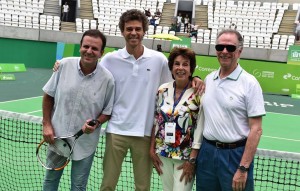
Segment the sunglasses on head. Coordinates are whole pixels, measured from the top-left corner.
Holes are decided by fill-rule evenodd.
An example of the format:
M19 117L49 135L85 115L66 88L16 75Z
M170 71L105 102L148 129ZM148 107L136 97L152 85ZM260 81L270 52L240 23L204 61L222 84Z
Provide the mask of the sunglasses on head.
M224 49L225 47L227 51L230 52L234 52L237 48L237 46L233 45L227 45L217 44L216 46L215 44L215 49L218 51L223 51Z

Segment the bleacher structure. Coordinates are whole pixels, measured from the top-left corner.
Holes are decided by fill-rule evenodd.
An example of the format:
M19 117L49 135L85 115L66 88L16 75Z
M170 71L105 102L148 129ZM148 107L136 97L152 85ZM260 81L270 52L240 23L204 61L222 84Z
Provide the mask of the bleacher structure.
M40 18L40 14L42 14L44 9L44 4L45 0L0 0L0 25L19 27L23 27L30 28L39 29Z
M224 28L234 28L242 33L244 40L244 46L254 48L274 49L287 50L289 46L294 44L295 38L292 30L289 35L285 34L278 34L278 30L285 12L287 9L298 10L300 6L300 3L295 3L290 6L289 3L282 3L258 1L226 0L195 0L195 5L202 5L207 7L207 28L199 28L197 38L191 37L193 43L215 44L217 33ZM92 2L92 11L94 19L76 18L75 24L76 28L76 32L81 33L89 29L98 29L104 32L105 35L116 36L122 36L118 26L119 17L124 11L134 8L141 10L148 9L153 13L158 9L162 11L167 0L149 0L145 1L135 0L87 0ZM55 15L44 15L45 0L0 0L0 25L48 30L60 31L61 20L59 16ZM161 26L158 19L156 29L151 24L145 38L148 38L150 35L162 33L169 33L169 26ZM171 33L175 34L172 30Z
M95 26L102 31L107 35L117 36L121 36L121 32L119 30L118 26L119 18L123 12L129 9L135 8L140 10L144 12L144 9L149 8L152 13L153 13L158 9L162 10L165 0L149 0L145 1L127 0L92 0L92 7L93 11L94 19L87 21L86 19L85 21L79 18L76 19L76 32L82 32L86 30L86 27L91 26L88 28L95 28ZM152 31L150 26L149 34L154 34L154 30ZM159 24L159 22L156 23Z
M224 28L231 28L233 27L243 35L244 39L244 46L254 48L277 49L286 50L290 45L294 44L295 39L294 35L278 35L278 29L283 17L284 11L289 9L289 4L285 3L250 1L230 1L232 0L224 1L218 0L214 1L211 0L202 2L208 7L207 15L208 13L208 28L212 30L205 30L199 29L197 42L214 44L216 39L217 33Z

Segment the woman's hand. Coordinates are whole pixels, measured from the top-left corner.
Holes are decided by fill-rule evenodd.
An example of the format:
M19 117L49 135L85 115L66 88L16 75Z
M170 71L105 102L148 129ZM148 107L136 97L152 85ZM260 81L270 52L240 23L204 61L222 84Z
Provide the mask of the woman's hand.
M191 162L186 161L186 162L182 164L182 165L177 168L179 170L183 169L182 174L180 178L180 180L181 182L184 178L185 180L185 184L187 184L187 183L192 181L195 175L195 164L189 163Z

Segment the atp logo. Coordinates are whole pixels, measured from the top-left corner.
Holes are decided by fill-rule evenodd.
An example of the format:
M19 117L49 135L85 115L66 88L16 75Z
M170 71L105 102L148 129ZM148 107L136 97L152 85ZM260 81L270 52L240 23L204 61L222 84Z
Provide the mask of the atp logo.
M288 79L292 77L292 74L288 73L284 75L283 76L284 79Z
M252 73L256 78L257 76L257 78L262 76L262 74L258 69L254 69Z

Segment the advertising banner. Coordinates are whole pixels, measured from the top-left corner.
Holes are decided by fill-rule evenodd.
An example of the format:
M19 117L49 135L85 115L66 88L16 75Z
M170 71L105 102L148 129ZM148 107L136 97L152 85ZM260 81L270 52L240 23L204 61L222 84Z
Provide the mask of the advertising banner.
M0 81L6 81L15 80L15 78L14 74L0 74Z
M191 46L191 38L181 37L180 36L181 40L172 40L170 49L171 50L175 47L181 47L190 48Z
M264 93L269 93L280 94L285 95L300 94L300 65L277 64L267 63L253 63L249 64L241 63L241 66L249 73L256 77L260 84L262 88ZM195 75L201 76L203 78L212 71L217 70L219 66L218 62L214 63L215 64L209 63L202 63L198 65L195 71Z
M8 72L25 72L26 70L25 65L20 63L1 63L0 66L0 73L5 72L5 73Z
M292 45L293 46L289 46L288 55L288 59L287 64L300 65L300 46Z

